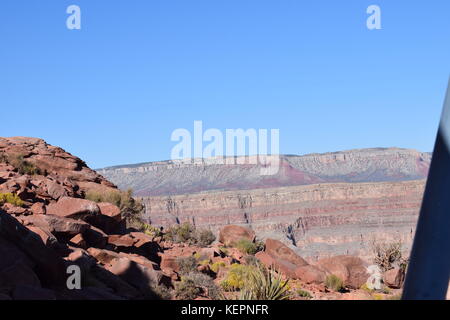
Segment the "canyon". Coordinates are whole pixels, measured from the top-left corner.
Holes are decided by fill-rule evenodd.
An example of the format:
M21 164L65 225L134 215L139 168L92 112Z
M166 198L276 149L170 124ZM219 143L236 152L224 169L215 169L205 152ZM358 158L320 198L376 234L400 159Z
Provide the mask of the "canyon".
M405 254L409 252L414 232L432 154L405 149L393 148L376 148L300 156L287 155L281 156L279 172L273 176L261 176L259 164L218 165L207 159L203 161L194 160L191 164L169 161L105 168L97 171L122 188L132 188L145 204L145 220L153 225L167 227L174 224L189 222L196 226L209 228L215 232L224 225L235 224L251 227L260 239L272 238L277 239L288 245L302 256L310 260L341 254L350 254L369 259L373 242L383 242L402 241Z

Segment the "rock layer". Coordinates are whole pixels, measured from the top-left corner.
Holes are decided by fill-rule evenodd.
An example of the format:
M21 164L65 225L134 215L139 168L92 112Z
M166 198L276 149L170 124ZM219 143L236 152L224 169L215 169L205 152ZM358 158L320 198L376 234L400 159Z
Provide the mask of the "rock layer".
M185 195L143 198L146 209L146 218L154 225L167 226L188 221L199 227L209 227L215 230L227 224L238 224L251 227L259 238L274 238L290 244L303 256L314 259L340 254L367 255L370 243L373 239L384 240L402 240L407 251L413 237L424 187L424 180L416 181L369 183L348 183L326 184L242 191L213 192Z

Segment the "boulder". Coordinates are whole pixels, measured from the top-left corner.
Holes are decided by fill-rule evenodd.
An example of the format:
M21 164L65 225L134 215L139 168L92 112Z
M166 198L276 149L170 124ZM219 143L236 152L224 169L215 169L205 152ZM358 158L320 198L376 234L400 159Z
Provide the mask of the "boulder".
M121 258L119 254L113 251L103 249L93 248L88 248L87 250L89 254L102 264L109 264L115 259Z
M36 203L35 203L31 206L30 210L32 213L33 214L37 215L42 214L46 214L46 211L44 203L38 202Z
M0 212L0 237L7 240L15 245L22 251L34 262L36 266L34 270L43 285L50 286L59 286L64 285L65 279L65 266L63 261L52 249L48 247L39 239L37 239L35 234L22 225L15 219L11 216L1 211Z
M78 247L86 249L87 247L86 241L85 240L82 234L77 234L72 238L68 241L72 244Z
M112 273L118 276L131 285L143 292L152 291L152 287L165 283L170 283L170 278L164 275L161 271L157 271L147 267L141 265L125 257L120 257L120 258L112 260L110 265L105 266L106 269Z
M367 266L365 262L358 257L346 255L342 255L340 256L334 256L336 257L322 259L317 262L317 266L328 274L333 274L343 280L345 286L355 289L358 289L366 282L370 275L367 272Z
M403 284L405 277L405 273L403 269L398 267L395 268L387 271L383 274L383 281L387 286L391 288L400 289L403 285Z
M92 201L83 199L66 197L61 197L58 201L47 206L46 211L47 215L53 215L66 218L82 219L88 216L99 214L100 210L96 203Z
M55 245L58 242L56 238L52 233L45 229L42 229L38 227L34 226L27 226L28 229L32 232L39 236L43 243L47 246L51 246Z
M125 248L133 247L137 240L130 235L128 234L126 235L112 235L108 236L108 244L114 245L116 247L127 247Z
M112 218L118 222L122 221L121 212L121 210L116 206L112 204L108 203L97 203L98 206L102 215L105 215Z
M326 273L318 268L312 265L307 265L299 267L295 270L295 278L299 279L308 284L321 284L325 282L326 278Z
M91 227L89 224L83 221L49 215L31 215L33 216L22 217L20 218L24 221L25 225L30 225L30 224L53 233L60 233L70 235L75 235L84 232Z
M255 232L251 229L240 226L232 225L228 225L223 227L220 231L219 236L219 241L226 246L232 246L236 244L240 240L244 239L248 240L252 242L255 240Z
M291 249L286 245L280 241L272 239L267 239L265 242L265 252L272 256L276 260L283 260L292 264L298 267L308 265L308 264L303 258L298 255Z

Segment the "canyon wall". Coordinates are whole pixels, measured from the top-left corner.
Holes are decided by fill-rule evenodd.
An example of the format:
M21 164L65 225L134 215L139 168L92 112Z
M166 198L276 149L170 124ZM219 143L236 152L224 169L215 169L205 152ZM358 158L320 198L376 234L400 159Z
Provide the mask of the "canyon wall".
M146 219L154 225L167 226L188 221L199 227L211 228L215 231L223 225L232 224L248 225L255 230L259 238L263 239L268 237L278 239L290 245L300 254L312 260L327 256L347 253L364 257L370 255L370 244L373 240L380 241L403 240L405 252L409 250L414 233L424 187L425 179L412 181L365 183L334 183L287 187L219 192L209 192L193 194L166 196L142 197L146 209Z

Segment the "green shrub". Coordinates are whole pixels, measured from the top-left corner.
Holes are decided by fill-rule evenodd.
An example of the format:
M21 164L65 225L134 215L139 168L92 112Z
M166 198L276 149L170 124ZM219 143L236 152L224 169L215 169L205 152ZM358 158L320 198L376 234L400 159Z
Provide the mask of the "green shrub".
M253 255L248 255L244 257L244 259L246 264L251 266L255 266L255 267L260 265L261 264L259 260Z
M24 201L19 198L16 194L10 193L0 193L0 205L2 205L5 203L9 203L15 206L21 207L24 205Z
M238 250L245 254L249 254L254 255L257 251L257 247L255 243L246 239L240 239L235 245Z
M240 299L243 300L286 300L290 298L288 282L283 280L281 274L277 274L273 271L261 266L261 267L252 269L249 274L247 282L244 288L241 292Z
M179 268L181 274L185 274L198 271L197 270L198 262L196 258L194 256L191 256L187 257L181 257L177 259L177 261Z
M211 277L205 274L196 272L188 273L185 277L191 280L192 280L196 287L200 288L202 292L210 298L214 300L222 299L223 297L222 293L218 286L216 285Z
M175 285L175 296L180 299L183 300L192 300L196 298L201 292L200 288L196 286L194 280L188 277L184 276L185 277L182 277L180 282L176 282Z
M246 281L247 281L251 273L256 267L239 264L232 264L225 278L221 283L222 288L226 291L234 291L242 289L246 285Z
M214 263L210 266L210 268L214 273L218 273L219 269L226 266L225 262L221 261L218 261Z
M307 291L302 289L298 289L297 292L298 296L304 298L308 299L312 299L313 298L311 294Z
M202 247L205 247L211 244L215 241L216 237L215 236L211 230L203 229L201 230L197 230L195 233L196 244Z
M328 288L333 290L334 291L339 292L343 290L344 289L343 280L338 277L337 276L332 274L332 275L327 276L326 280L325 281L325 286Z
M23 155L17 154L19 155L8 155L4 153L0 154L0 162L9 164L15 168L19 174L38 175L43 174L45 176L46 172L40 169L33 164L28 161L25 160Z
M142 223L140 230L145 233L145 234L154 238L157 237L162 237L163 235L163 233L160 228L156 227L146 223Z
M197 229L189 223L186 222L180 225L176 225L172 226L168 229L164 235L164 239L170 241L177 243L186 243L203 247L210 245L215 239L214 234L210 230L204 229Z
M115 190L107 192L101 192L90 190L85 194L85 199L87 199L96 202L106 202L115 205L120 209L122 217L130 224L136 223L140 225L141 229L143 224L141 220L141 217L144 207L141 202L133 198L132 195L133 191L130 189L126 191Z

